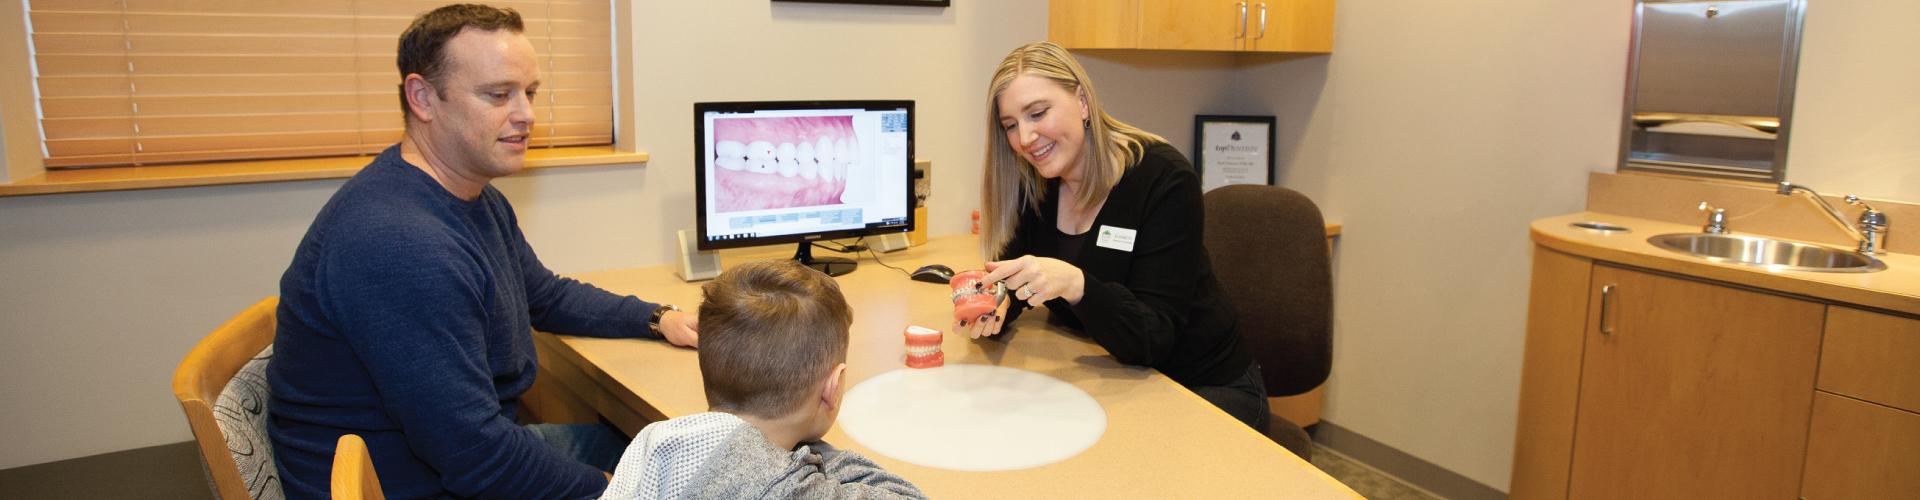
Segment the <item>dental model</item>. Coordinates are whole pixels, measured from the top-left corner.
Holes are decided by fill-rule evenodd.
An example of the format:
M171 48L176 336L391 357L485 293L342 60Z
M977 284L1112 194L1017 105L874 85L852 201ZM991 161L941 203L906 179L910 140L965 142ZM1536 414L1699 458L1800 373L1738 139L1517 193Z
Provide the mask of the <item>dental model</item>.
M1003 282L997 282L990 285L981 281L989 274L984 271L975 270L957 273L950 279L951 297L955 307L954 312L954 319L964 324L980 320L984 316L994 313L998 306L1006 297Z
M905 331L906 365L911 368L930 368L944 366L944 355L941 349L943 335L942 331L916 326L908 326Z

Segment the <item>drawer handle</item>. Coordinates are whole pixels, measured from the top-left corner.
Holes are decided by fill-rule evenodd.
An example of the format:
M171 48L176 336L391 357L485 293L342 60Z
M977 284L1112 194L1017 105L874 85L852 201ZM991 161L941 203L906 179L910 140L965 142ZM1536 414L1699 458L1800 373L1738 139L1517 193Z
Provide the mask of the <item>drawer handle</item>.
M1613 297L1612 293L1616 286L1615 284L1610 284L1602 287L1601 291L1600 318L1600 332L1603 334L1609 334L1613 333L1614 329L1609 313L1613 301Z

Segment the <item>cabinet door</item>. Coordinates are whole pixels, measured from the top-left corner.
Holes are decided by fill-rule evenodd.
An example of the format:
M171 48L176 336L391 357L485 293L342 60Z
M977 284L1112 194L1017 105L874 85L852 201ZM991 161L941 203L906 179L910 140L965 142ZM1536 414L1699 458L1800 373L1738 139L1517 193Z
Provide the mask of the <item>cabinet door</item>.
M1816 393L1801 498L1808 500L1865 500L1920 499L1920 414L1905 411L1825 392Z
M1113 0L1049 0L1049 32L1048 39L1068 49L1137 49L1138 6L1132 2Z
M1595 266L1577 415L1569 496L1573 500L1612 498L1733 499L1792 499L1799 490L1825 307L1813 302L1606 266Z
M1331 53L1335 0L1266 0L1252 2L1248 21L1246 50L1264 52Z
M1242 13L1248 2L1213 0L1141 0L1139 9L1140 49L1204 50L1229 51L1244 49ZM1245 11L1251 16L1253 11L1249 8Z

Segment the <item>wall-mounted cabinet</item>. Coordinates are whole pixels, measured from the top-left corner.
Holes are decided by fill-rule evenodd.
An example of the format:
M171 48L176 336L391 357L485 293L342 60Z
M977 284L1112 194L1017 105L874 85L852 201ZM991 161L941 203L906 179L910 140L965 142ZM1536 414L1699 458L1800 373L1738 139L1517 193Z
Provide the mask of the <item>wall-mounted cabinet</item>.
M1192 0L1050 0L1049 39L1069 49L1138 49L1323 54L1332 52L1334 0L1276 0L1254 1Z

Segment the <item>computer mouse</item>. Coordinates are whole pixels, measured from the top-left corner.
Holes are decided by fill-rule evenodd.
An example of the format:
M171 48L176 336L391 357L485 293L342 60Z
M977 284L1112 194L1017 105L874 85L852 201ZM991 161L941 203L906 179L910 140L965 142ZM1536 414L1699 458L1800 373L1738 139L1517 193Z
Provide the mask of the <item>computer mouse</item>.
M922 267L911 273L911 279L925 282L945 284L949 283L955 272L947 266L936 264L926 266Z

